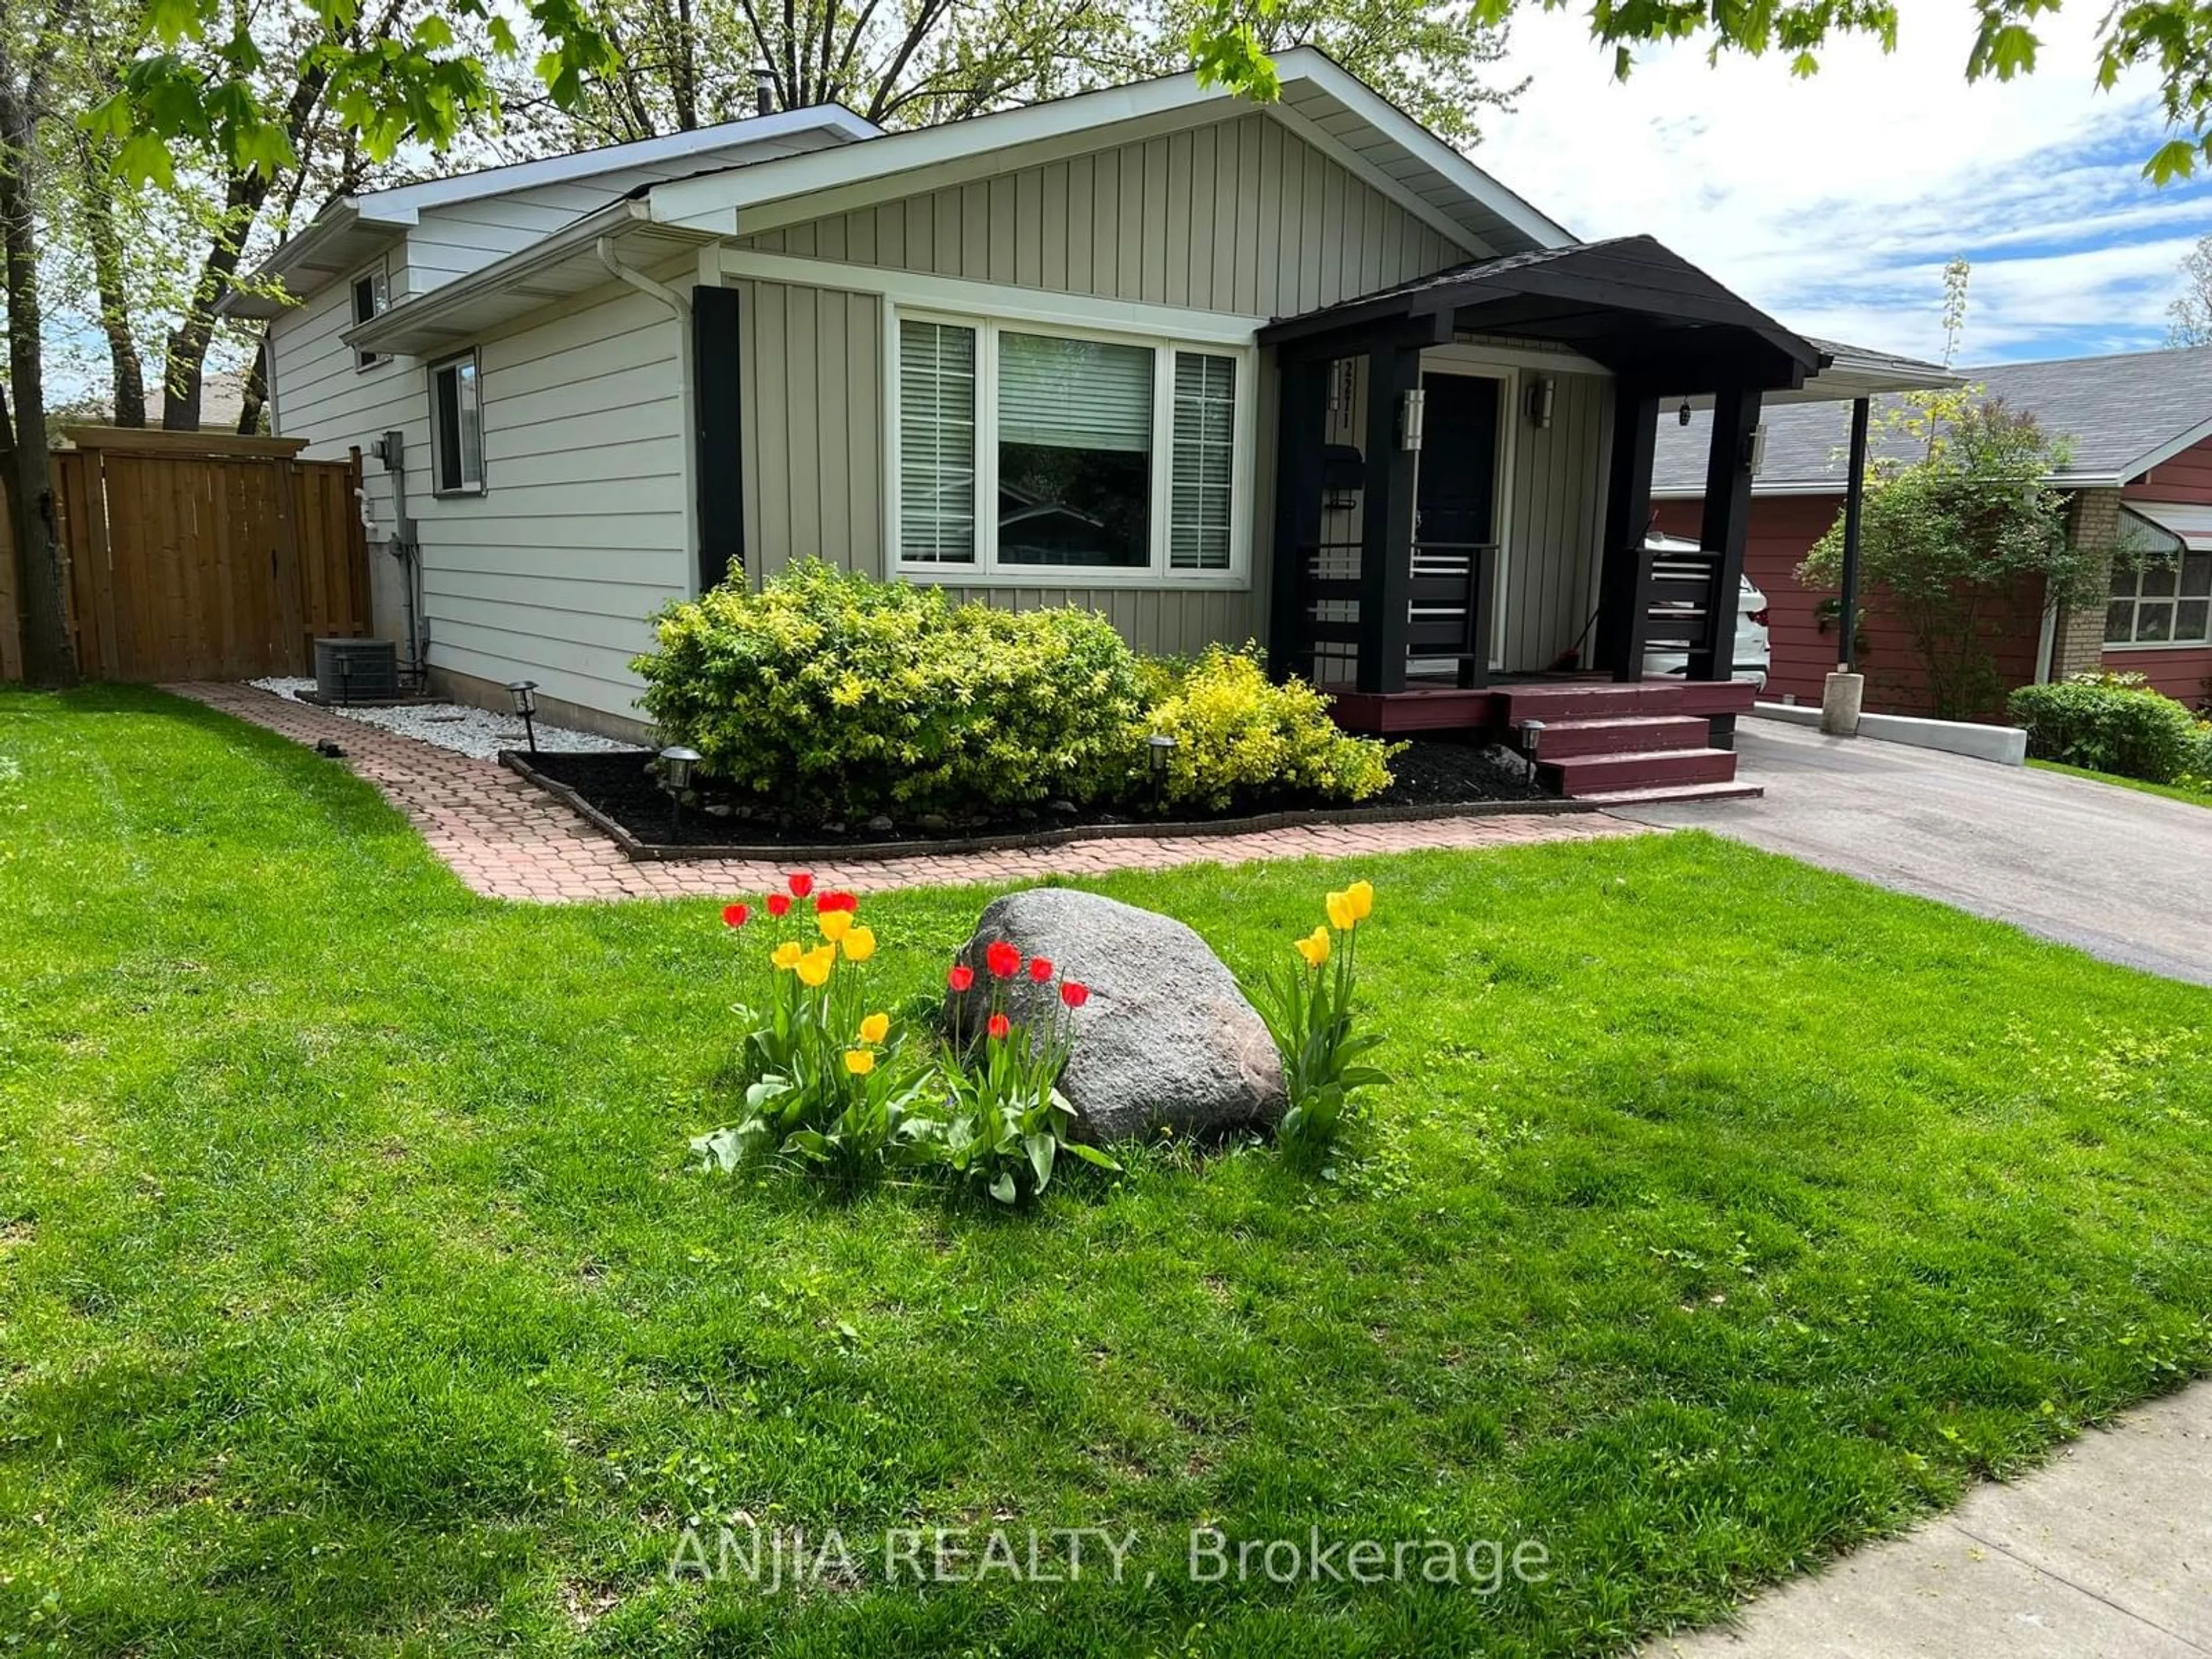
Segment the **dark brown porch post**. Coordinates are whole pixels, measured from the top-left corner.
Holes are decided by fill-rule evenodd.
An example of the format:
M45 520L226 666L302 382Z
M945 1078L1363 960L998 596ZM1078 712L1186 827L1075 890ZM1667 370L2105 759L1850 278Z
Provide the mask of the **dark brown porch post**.
M1711 638L1707 647L1690 654L1686 676L1689 680L1725 680L1732 677L1736 623L1747 538L1753 477L1749 463L1752 441L1759 421L1761 394L1757 389L1738 386L1723 389L1716 396L1703 508L1701 545L1708 554L1718 555L1713 579Z
M1596 665L1616 680L1632 682L1640 678L1646 621L1643 600L1644 542L1650 515L1650 493L1659 400L1657 391L1624 381L1617 383L1599 593Z
M1407 669L1417 455L1400 442L1400 410L1406 393L1419 387L1420 349L1392 343L1374 345L1368 355L1365 485L1363 501L1357 688L1361 692L1394 692L1404 690Z
M1268 659L1271 673L1278 681L1295 673L1311 679L1313 665L1301 597L1302 549L1318 543L1322 514L1328 387L1333 363L1323 357L1282 362L1279 368L1279 416L1274 489L1274 543L1270 570Z
M1839 631L1838 672L1850 672L1854 669L1864 481L1870 422L1870 399L1863 395L1852 402L1843 540L1841 618Z

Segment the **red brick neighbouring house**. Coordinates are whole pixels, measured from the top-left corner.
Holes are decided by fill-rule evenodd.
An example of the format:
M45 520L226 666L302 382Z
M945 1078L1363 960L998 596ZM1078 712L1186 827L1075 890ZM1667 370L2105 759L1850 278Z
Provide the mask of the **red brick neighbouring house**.
M2039 591L2020 592L1990 642L2008 686L2100 667L2144 673L2160 690L2193 704L2207 698L2212 670L2212 348L1967 369L1964 377L2070 443L2066 465L2049 481L2069 494L2069 532L2087 544L2111 545L2123 534L2168 556L2114 570L2106 608L2046 616ZM1773 658L1766 696L1814 702L1838 659L1832 591L1809 590L1796 577L1797 564L1841 513L1849 410L1843 404L1802 404L1769 411L1764 459L1756 484L1745 572L1768 596ZM1930 712L1908 635L1875 592L1864 601L1861 658L1870 710L1911 714ZM1706 443L1703 415L1686 427L1662 422L1655 463L1656 526L1668 533L1697 536Z

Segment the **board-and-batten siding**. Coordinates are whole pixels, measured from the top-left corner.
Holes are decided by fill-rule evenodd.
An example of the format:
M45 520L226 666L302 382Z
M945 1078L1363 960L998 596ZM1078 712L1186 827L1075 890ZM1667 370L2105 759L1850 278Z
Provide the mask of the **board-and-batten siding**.
M1054 291L1256 316L1291 315L1474 258L1269 118L1255 112L1196 130L1121 146L738 239L739 246Z
M1265 115L1253 113L1194 131L1110 149L736 240L736 246L884 269L915 270L1012 286L1255 316L1299 312L1458 263L1472 257ZM880 298L826 288L739 281L747 546L757 574L770 573L790 557L813 556L881 574L884 568L884 322ZM1261 636L1265 630L1275 418L1273 374L1263 364L1255 403L1253 586L1244 591L957 585L952 595L1011 606L1069 603L1101 610L1143 648L1179 652Z
M1589 374L1557 374L1552 426L1536 428L1516 409L1500 411L1516 424L1510 488L1511 520L1506 548L1507 568L1501 582L1505 606L1501 666L1512 672L1543 670L1580 637L1595 605L1595 570L1603 532L1603 480L1611 434L1613 387L1610 380ZM1582 659L1587 665L1593 641L1582 640Z

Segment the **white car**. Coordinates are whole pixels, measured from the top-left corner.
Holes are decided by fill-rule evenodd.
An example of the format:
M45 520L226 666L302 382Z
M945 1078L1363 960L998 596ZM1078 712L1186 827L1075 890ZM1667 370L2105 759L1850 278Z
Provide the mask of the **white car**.
M1769 677L1771 654L1767 597L1746 576L1741 578L1731 678L1749 682L1763 690ZM1645 674L1681 677L1687 673L1687 654L1682 651L1647 650L1644 662ZM1697 542L1654 532L1646 538L1645 549L1657 553L1698 551Z

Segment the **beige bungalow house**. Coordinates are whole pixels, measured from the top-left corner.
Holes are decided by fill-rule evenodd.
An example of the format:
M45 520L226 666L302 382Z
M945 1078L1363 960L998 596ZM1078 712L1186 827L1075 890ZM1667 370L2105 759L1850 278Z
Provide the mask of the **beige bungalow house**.
M1094 605L1148 650L1263 640L1278 664L1341 689L1339 718L1367 729L1599 723L1549 738L1562 787L1726 782L1735 690L1714 668L1711 618L1731 617L1761 403L1861 396L1940 380L1938 371L1802 338L1648 238L1586 245L1322 54L1303 48L1280 58L1281 100L1255 106L1178 76L918 131L887 133L836 107L771 112L703 131L340 199L273 255L235 311L269 316L274 428L324 457L365 452L381 631L450 695L495 703L509 679L536 679L549 711L605 730L638 732L630 658L648 645L651 612L741 570L750 581L807 556L1007 605ZM1656 419L1686 398L1716 412L1702 554L1656 567L1644 550ZM1642 687L1642 653L1662 638L1691 652L1692 686ZM1619 679L1613 687L1500 684L1571 660Z

